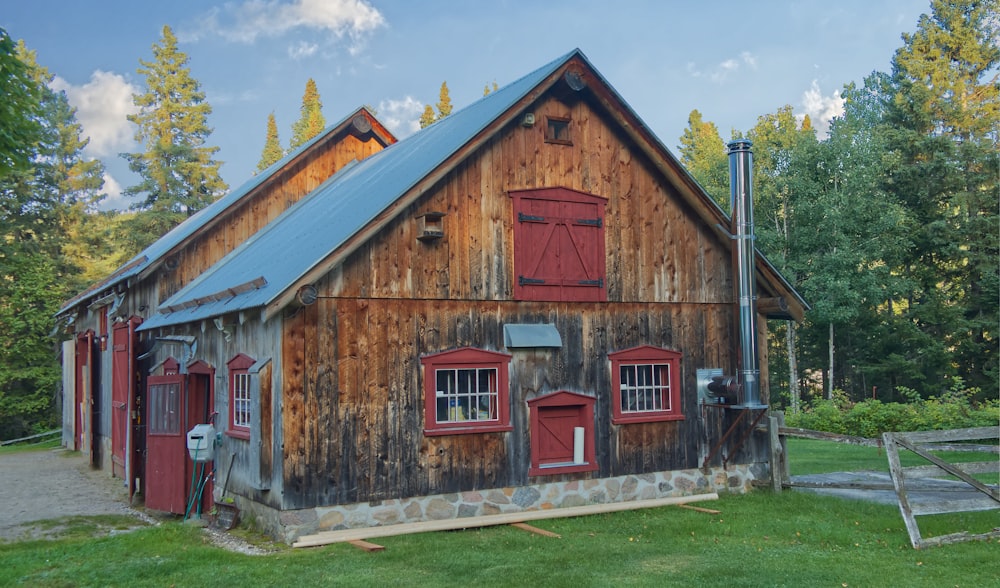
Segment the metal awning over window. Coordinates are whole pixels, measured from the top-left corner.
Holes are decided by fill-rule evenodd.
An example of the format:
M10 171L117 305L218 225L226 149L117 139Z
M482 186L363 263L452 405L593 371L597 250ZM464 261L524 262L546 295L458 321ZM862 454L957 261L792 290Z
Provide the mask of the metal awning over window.
M561 348L562 344L560 335L554 324L504 324L504 343L506 348Z

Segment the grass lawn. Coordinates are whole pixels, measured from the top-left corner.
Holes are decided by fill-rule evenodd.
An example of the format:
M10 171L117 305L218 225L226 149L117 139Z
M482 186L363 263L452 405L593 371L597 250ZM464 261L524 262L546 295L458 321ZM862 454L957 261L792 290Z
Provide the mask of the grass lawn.
M912 549L897 507L791 492L774 493L762 490L743 496L728 496L698 505L722 511L717 515L672 507L536 522L532 525L563 535L560 539L541 537L508 526L381 538L385 551L370 554L346 544L304 549L283 548L274 554L254 557L228 552L213 546L201 530L174 522L113 536L91 536L77 524L69 535L57 540L0 544L0 586L197 586L217 584L244 586L477 586L728 586L1000 586L1000 543L995 541L958 544L918 551ZM978 533L1000 525L1000 511L960 514L920 523L927 536L967 529ZM790 449L793 473L802 473L798 459L833 464L810 455L828 448Z

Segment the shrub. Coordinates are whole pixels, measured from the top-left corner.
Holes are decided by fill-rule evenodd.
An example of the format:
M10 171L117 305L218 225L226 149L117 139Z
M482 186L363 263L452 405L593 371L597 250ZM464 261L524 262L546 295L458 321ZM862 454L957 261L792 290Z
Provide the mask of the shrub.
M787 415L787 425L795 427L877 439L884 432L938 430L973 427L994 426L1000 421L1000 400L992 399L977 403L973 400L979 392L978 389L965 389L959 379L952 388L940 396L921 399L918 393L911 390L900 390L901 394L911 401L904 403L883 403L875 398L852 404L836 394L833 400L822 399L807 403L801 413Z

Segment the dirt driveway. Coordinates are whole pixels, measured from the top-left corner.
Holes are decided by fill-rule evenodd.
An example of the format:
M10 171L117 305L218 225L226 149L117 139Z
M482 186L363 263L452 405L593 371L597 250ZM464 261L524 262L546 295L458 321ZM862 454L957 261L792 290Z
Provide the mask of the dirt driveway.
M118 514L140 516L138 512L129 508L127 492L122 480L112 478L109 473L92 470L80 454L62 449L54 449L0 454L0 541L7 541L33 535L33 521L81 515Z

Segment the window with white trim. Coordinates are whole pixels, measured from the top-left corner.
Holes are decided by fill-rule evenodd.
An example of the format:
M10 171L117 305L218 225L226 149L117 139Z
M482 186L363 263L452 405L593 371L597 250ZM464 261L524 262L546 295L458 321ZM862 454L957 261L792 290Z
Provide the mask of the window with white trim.
M252 409L251 388L249 369L256 361L245 354L239 354L227 363L229 378L229 425L227 432L230 436L247 439L250 437Z
M510 430L508 379L510 355L471 348L465 348L421 357L424 373L425 407L425 433L429 435L458 434L470 432L499 431Z
M681 353L652 346L641 346L608 354L612 364L613 422L618 423L646 422L684 419L680 405L680 365Z

